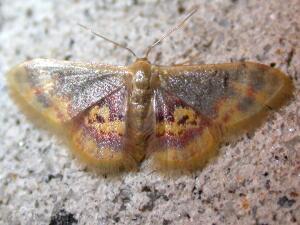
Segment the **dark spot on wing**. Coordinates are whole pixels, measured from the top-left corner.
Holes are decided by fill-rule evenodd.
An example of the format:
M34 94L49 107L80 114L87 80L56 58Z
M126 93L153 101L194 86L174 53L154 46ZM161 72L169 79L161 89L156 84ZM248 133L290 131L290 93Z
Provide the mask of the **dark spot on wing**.
M36 95L37 101L42 104L43 107L47 108L51 106L52 104L51 100L44 95L45 94L40 93Z
M182 125L186 123L186 122L189 118L189 116L188 115L184 115L177 123L178 125Z
M103 117L101 115L97 114L96 118L99 123L104 123L105 121Z
M223 86L225 89L228 88L228 84L229 74L227 73L226 72L223 78Z

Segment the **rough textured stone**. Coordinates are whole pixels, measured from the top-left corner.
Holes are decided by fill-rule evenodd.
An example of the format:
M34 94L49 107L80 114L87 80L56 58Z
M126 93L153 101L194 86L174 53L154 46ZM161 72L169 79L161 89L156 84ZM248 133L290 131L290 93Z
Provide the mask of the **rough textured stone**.
M117 1L77 0L67 1L55 0L51 1L33 0L28 1L16 0L0 0L0 188L0 224L35 224L40 225L55 224L54 218L63 218L74 224L300 224L299 178L300 120L300 42L300 0L259 1L255 0L220 1L216 0L182 1L176 0L158 1ZM95 175L89 172L69 154L68 150L59 139L36 127L23 115L8 96L4 75L11 66L25 60L40 57L86 61L116 64L128 64L134 60L127 52L91 35L76 25L77 22L93 27L98 31L116 41L127 45L141 55L148 45L168 29L196 3L200 6L199 11L182 30L173 35L151 53L150 60L158 64L178 63L190 59L195 63L217 63L240 60L251 60L271 65L281 69L293 78L296 87L295 98L286 106L274 114L253 134L244 136L236 142L222 148L218 157L205 168L192 174L174 177L159 175L144 162L140 172L133 174L126 174L116 177Z

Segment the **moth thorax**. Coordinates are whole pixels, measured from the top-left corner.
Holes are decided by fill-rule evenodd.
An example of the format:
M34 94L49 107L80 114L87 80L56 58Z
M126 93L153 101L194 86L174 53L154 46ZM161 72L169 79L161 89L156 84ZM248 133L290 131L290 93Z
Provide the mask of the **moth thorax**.
M131 92L132 99L131 99L133 103L137 103L142 105L146 104L149 99L149 95L151 91L150 88L150 73L146 73L146 72L142 70L138 70L134 75L132 81L132 94Z
M146 71L140 70L138 70L135 74L134 79L133 81L136 88L141 89L147 89L145 90L149 89L150 83L150 74L147 74Z

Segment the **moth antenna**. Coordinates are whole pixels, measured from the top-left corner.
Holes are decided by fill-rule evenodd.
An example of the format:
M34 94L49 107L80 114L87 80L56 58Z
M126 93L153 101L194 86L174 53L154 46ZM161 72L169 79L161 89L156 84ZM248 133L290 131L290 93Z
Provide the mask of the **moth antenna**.
M199 7L197 6L191 10L183 20L173 27L158 40L154 42L151 46L148 47L145 56L145 58L147 58L149 54L154 47L160 43L166 38L169 36L175 31L181 28L188 19L193 16L193 14L197 11Z
M77 23L77 25L78 25L86 30L90 31L92 34L105 40L117 46L127 50L128 51L136 58L138 58L136 54L135 55L134 51L127 47L112 40L111 40L108 38L102 35L97 33L91 29L81 24Z

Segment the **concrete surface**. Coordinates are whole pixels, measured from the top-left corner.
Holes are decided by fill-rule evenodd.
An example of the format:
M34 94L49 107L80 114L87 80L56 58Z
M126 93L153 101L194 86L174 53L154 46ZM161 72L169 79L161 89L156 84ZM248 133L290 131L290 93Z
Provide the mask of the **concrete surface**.
M299 0L279 0L273 1L243 0L222 1L218 0L178 1L144 1L134 0L119 1L75 0L69 1L55 0L51 1L33 0L0 0L0 224L18 225L71 224L233 224L300 224L300 218L300 131L300 4ZM288 105L270 116L263 125L254 134L242 136L237 142L221 148L218 158L201 171L197 171L190 175L175 177L159 175L144 163L139 174L124 174L119 177L101 176L90 173L69 154L69 150L55 137L43 130L34 126L19 110L8 96L4 76L5 72L13 65L28 59L40 57L100 62L114 64L128 64L134 59L125 51L90 35L77 26L77 22L88 25L114 40L127 44L140 55L149 44L169 28L195 4L200 6L199 11L181 31L180 30L152 52L150 58L153 63L168 64L194 58L193 62L204 63L216 63L240 60L250 60L272 65L282 70L292 77L296 87L295 96Z

